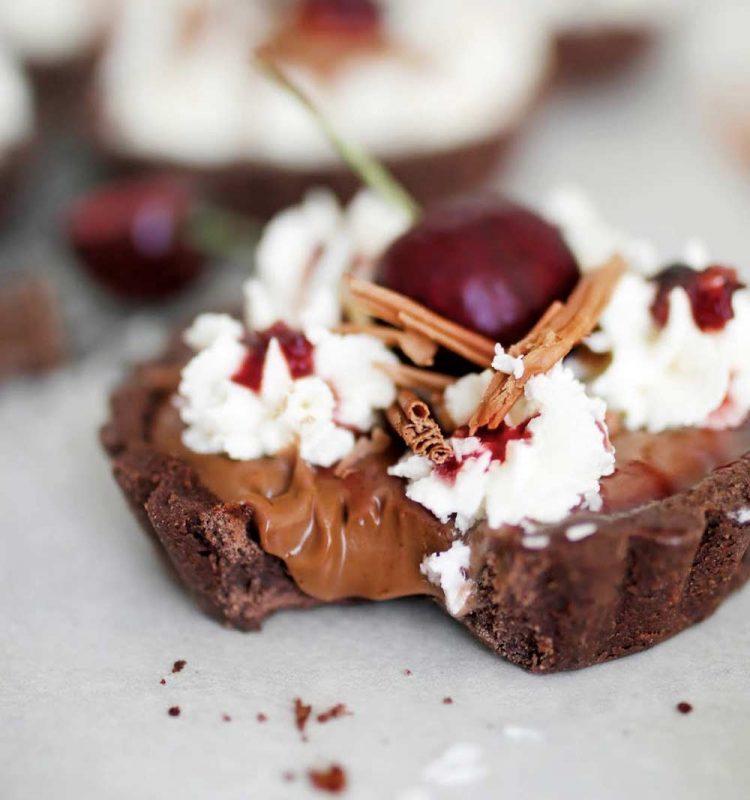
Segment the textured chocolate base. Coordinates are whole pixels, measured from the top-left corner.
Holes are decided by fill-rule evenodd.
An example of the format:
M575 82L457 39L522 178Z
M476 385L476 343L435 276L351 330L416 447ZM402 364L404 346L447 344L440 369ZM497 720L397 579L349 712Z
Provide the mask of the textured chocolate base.
M257 629L264 617L277 610L313 606L317 601L301 592L290 578L282 561L263 552L258 543L251 509L247 507L223 504L200 484L194 470L180 461L157 452L148 442L151 416L155 408L174 388L174 382L168 378L159 386L159 369L171 374L170 359L136 372L111 399L111 420L102 431L102 441L111 458L115 478L145 530L160 542L179 576L205 610L233 626L245 630Z
M750 454L716 471L691 490L623 514L591 515L538 531L551 539L548 547L537 550L524 548L517 534L507 537L486 535L482 541L472 541L472 552L478 563L476 610L461 621L484 643L509 660L535 673L580 668L647 649L710 615L729 594L750 578L750 524L741 524L729 514L750 507ZM564 532L574 522L595 522L598 532L580 541L568 541Z
M530 671L547 672L588 666L648 648L711 614L727 595L750 578L750 524L741 525L728 514L750 507L750 455L714 472L694 489L627 513L580 516L537 532L551 539L543 550L524 547L519 532L474 531L470 539L477 590L473 611L461 620L481 641L508 660ZM177 352L167 360L137 370L113 396L111 420L101 433L118 483L146 529L160 541L179 574L204 607L233 626L245 629L257 628L265 615L279 609L309 607L318 602L296 588L280 560L265 554L258 545L251 510L222 503L201 485L194 471L184 463L160 454L148 442L152 414L174 387L174 368L181 356ZM571 524L590 520L597 525L597 534L576 542L568 541L564 533Z
M644 28L625 29L621 28L599 28L594 30L572 29L558 32L555 43L555 53L559 77L563 79L582 79L594 77L604 77L620 72L638 60L653 43L655 38L654 32Z
M35 374L50 370L62 363L66 355L66 337L60 305L54 286L44 279L20 275L0 284L0 380L19 374Z
M120 176L149 171L161 171L187 178L217 203L250 215L265 219L282 209L299 202L306 190L319 186L328 186L343 200L347 200L361 187L361 183L346 166L307 170L290 170L259 163L244 163L212 169L188 168L174 163L129 157L110 148L100 140L100 144L113 171ZM513 142L514 135L508 133L449 151L393 159L386 162L396 177L422 205L429 205L455 194L464 193L486 182Z

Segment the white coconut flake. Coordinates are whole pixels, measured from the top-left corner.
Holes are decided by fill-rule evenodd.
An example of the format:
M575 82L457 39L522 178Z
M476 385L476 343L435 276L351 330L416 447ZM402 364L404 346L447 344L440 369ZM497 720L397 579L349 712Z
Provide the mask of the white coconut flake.
M586 523L578 523L570 526L565 530L565 535L568 540L572 542L576 542L589 537L597 532L597 525L593 523L588 522Z
M741 525L745 525L750 523L750 507L745 507L729 513L726 515L733 521Z
M539 742L544 741L544 735L538 730L526 727L511 724L507 724L502 727L502 732L504 736L510 739L521 742Z
M464 611L468 599L473 589L474 583L468 577L471 552L469 546L456 539L448 550L432 554L425 557L420 566L421 573L426 576L431 583L441 588L444 594L446 607L451 615L458 616Z
M519 380L524 375L524 369L523 356L515 357L506 352L501 344L495 344L495 355L491 365L494 370L510 375Z
M522 539L522 546L527 549L537 550L544 549L549 546L550 542L549 536L542 534L533 534L529 535L524 535Z

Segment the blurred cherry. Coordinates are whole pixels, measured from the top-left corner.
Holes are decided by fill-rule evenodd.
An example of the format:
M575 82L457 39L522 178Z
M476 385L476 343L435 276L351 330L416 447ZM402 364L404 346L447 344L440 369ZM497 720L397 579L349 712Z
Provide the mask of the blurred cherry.
M297 23L305 30L310 32L352 34L358 35L371 33L378 28L381 18L381 10L378 4L372 0L300 0L297 11Z
M529 210L501 198L487 195L465 198L427 212L415 225L392 244L383 256L377 268L376 281L422 303L437 313L506 345L518 340L530 329L553 300L566 298L576 283L580 274L575 260L557 228Z
M70 244L89 273L101 284L116 294L131 299L158 299L174 293L194 280L203 268L205 258L192 243L187 229L198 204L194 194L187 184L167 177L160 176L114 183L90 192L75 202L69 214L67 231Z

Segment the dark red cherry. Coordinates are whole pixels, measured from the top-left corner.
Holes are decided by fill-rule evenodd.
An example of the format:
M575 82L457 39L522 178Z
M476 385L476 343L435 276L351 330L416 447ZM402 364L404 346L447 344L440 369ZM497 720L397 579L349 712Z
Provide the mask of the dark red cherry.
M196 197L185 183L163 177L122 182L100 188L79 199L70 210L67 230L69 242L86 269L98 282L118 295L133 299L154 299L166 296L184 287L198 275L204 264L204 257L190 242L187 233L188 222L196 207Z
M701 272L684 265L677 264L666 268L653 278L658 286L657 293L650 310L655 321L661 328L667 324L669 316L669 297L671 290L677 287L683 288L690 299L692 314L696 324L703 331L720 331L734 315L732 301L733 293L744 286L738 279L736 270L720 266L711 266Z
M410 297L454 321L506 345L518 340L529 330L552 301L566 297L578 281L579 271L575 260L557 228L527 209L499 197L486 196L462 199L427 213L408 231L392 244L379 263L376 276L378 282Z
M373 0L301 0L298 9L298 22L305 30L314 32L329 33L355 34L359 35L372 33L379 25L381 18L381 10L378 3Z

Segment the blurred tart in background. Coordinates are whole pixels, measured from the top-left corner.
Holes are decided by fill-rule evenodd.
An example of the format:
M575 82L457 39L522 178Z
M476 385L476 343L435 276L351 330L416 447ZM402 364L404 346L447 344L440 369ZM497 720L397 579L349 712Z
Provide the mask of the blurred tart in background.
M549 37L546 27L520 4L490 0L450 0L437 4L424 0L297 0L247 3L236 0L170 0L156 5L148 0L135 0L123 9L98 73L96 103L98 138L106 153L131 166L168 165L189 172L211 187L216 197L264 215L295 202L310 185L326 184L344 198L353 194L357 184L305 109L267 80L254 61L258 55L282 68L303 88L342 134L386 162L420 201L431 201L480 183L487 176L533 106L548 75Z

